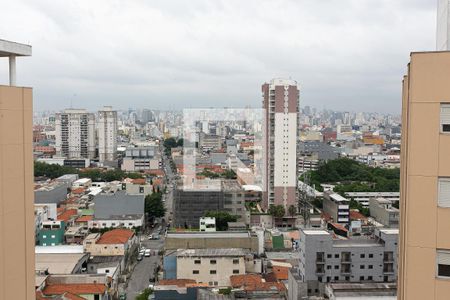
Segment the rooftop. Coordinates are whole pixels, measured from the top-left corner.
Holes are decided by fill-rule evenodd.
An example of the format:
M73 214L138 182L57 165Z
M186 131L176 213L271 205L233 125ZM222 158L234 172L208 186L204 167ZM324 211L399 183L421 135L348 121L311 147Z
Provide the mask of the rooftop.
M55 284L47 285L43 291L43 294L48 295L59 295L63 294L67 292L77 295L83 294L87 295L92 294L104 294L106 290L106 286L103 284L91 283L86 284Z
M75 269L80 261L80 260L87 259L88 255L87 253L35 253L35 270L44 270L48 269L49 274L71 274Z
M222 232L168 232L167 234L167 238L184 238L182 239L189 238L247 238L251 235L247 232L236 232L224 231Z
M176 256L179 257L221 257L228 256L232 257L241 256L245 256L248 252L247 253L244 249L238 248L226 248L222 249L192 249L178 250Z
M8 57L12 55L15 56L31 56L32 54L32 47L29 45L19 43L0 39L0 57Z
M113 229L113 230L105 232L100 238L97 242L97 244L125 244L134 234L135 233L131 230L125 229Z

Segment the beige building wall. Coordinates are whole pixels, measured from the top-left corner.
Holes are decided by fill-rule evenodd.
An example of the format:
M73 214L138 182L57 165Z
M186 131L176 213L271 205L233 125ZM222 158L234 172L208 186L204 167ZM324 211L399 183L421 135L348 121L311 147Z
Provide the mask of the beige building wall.
M437 204L438 182L438 177L450 177L450 134L440 133L440 103L450 103L450 52L429 52L427 53L412 53L407 75L403 82L402 138L401 177L400 246L398 299L402 300L443 299L450 299L450 280L437 278L436 250L450 250L450 208L439 208Z
M235 275L240 275L245 274L245 262L244 257L199 257L192 256L188 257L177 257L177 279L191 279L196 280L197 283L203 283L213 285L216 281L218 286L230 286L230 276ZM216 271L216 274L210 274L211 270ZM211 264L211 260L217 261L215 264ZM237 260L239 261L236 265L233 261ZM238 273L233 273L233 270L238 270ZM193 273L198 270L198 275ZM195 262L200 260L200 264Z
M34 282L34 208L33 177L32 128L32 89L6 86L0 86L0 300L15 299L35 299Z

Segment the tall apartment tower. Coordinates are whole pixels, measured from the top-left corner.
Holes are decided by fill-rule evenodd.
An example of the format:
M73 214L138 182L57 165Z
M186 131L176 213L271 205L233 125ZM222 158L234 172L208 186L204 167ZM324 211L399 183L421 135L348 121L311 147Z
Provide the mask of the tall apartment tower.
M97 125L98 135L98 153L100 162L109 161L113 161L116 159L117 149L117 134L118 126L117 111L112 110L112 106L106 106L98 112Z
M438 0L437 28L437 32L436 47L437 51L445 51L450 50L450 0Z
M267 166L265 186L265 191L263 195L263 205L266 209L271 205L283 205L287 211L288 207L291 205L297 206L297 145L299 122L299 89L296 81L289 79L273 79L269 83L262 84L263 104L265 111L266 138L267 142L266 150Z
M404 300L435 299L449 299L450 289L450 124L450 52L425 52L421 53L412 53L407 75L403 79L402 135L400 225L400 243L398 299Z
M56 128L56 141L55 146L57 155L69 158L84 158L91 159L95 158L95 149L96 145L95 141L95 115L83 109L67 109L62 113L57 113L55 122Z
M34 186L33 182L32 111L32 88L16 87L16 69L15 64L16 56L31 56L31 46L0 40L0 57L9 57L9 68L10 86L0 85L0 299L24 299L29 300L35 299L34 234Z

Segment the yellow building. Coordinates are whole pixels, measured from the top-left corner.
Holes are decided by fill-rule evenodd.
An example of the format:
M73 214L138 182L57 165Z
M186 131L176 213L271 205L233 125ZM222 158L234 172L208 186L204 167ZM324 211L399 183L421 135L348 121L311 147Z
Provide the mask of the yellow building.
M0 57L8 57L10 69L10 86L0 85L0 299L35 299L34 242L35 233L34 228L33 162L32 139L32 88L15 87L15 62L16 56L31 56L31 46L0 40Z
M411 61L408 68L408 74L404 77L403 85L401 181L400 243L398 299L405 300L415 300L450 299L450 137L450 52L411 53Z

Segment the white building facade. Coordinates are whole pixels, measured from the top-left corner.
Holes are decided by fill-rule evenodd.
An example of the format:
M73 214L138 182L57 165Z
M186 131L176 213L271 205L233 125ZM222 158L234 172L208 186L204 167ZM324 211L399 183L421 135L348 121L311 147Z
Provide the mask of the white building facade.
M450 33L449 27L450 29L450 0L438 0L438 4L437 27L437 34L436 43L437 51L446 51L450 49L450 41L449 37Z
M297 145L299 121L299 89L296 81L289 79L274 79L267 83L263 84L262 88L263 98L263 107L266 111L265 123L267 144L265 148L267 161L267 179L265 183L266 187L263 197L263 206L268 207L271 205L283 205L287 211L288 207L292 205L296 206L296 195L297 191L296 187L297 179Z
M56 128L56 141L55 146L57 155L68 158L86 158L91 159L95 158L95 115L83 109L67 109L61 113L57 113L55 122Z
M116 159L117 149L117 136L118 124L117 111L112 110L112 106L106 106L98 112L97 126L98 138L98 153L100 162L109 161L113 161Z

